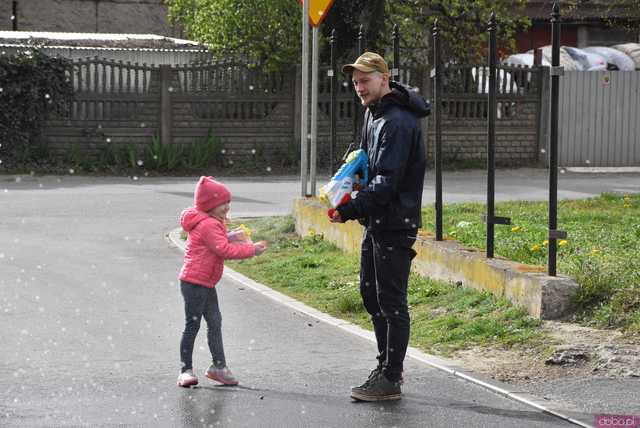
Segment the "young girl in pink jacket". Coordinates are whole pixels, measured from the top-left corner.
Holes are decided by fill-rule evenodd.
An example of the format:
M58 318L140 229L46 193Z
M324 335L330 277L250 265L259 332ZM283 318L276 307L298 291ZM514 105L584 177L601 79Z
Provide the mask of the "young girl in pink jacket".
M208 327L207 339L213 362L204 374L208 378L226 385L237 385L238 382L226 365L221 332L221 316L215 287L222 275L224 266L223 262L227 259L246 259L260 254L267 249L267 242L251 243L242 231L238 230L228 233L225 224L231 198L231 194L226 186L210 177L202 176L197 183L194 196L194 206L184 210L180 217L181 225L188 235L184 256L184 262L179 275L185 310L185 326L180 345L182 368L177 382L179 386L186 387L198 384L198 378L193 374L192 357L194 344L203 315Z

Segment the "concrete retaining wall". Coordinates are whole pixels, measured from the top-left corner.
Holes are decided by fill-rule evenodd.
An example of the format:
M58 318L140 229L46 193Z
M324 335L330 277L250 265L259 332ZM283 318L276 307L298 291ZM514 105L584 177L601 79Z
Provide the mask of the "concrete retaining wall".
M542 319L556 319L567 315L573 311L572 298L579 286L570 278L561 276L551 277L545 274L543 268L520 264L501 259L486 259L484 252L466 248L455 241L437 241L421 232L414 248L417 253L412 266L414 271L425 276L461 284L466 287L487 291L499 297L504 297L514 304L524 307L531 316ZM352 221L345 224L331 224L328 220L325 207L316 198L299 199L294 202L294 213L297 233L303 236L311 233L322 234L326 240L349 252L359 252L363 230L362 226Z

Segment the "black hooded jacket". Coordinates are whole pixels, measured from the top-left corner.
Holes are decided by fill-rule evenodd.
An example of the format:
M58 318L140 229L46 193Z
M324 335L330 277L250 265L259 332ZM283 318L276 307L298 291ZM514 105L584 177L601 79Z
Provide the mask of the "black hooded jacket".
M362 130L360 148L368 153L370 183L357 193L355 198L337 208L344 221L357 219L368 229L382 231L416 229L421 227L421 204L426 164L426 154L419 120L430 113L430 104L421 96L408 87L396 82L390 82L391 91L365 111L365 118Z

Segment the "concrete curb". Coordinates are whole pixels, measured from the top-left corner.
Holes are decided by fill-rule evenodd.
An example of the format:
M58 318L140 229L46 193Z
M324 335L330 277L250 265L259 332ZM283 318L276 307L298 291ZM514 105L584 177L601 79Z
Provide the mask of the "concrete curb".
M571 278L564 275L548 276L542 267L524 265L501 258L487 259L484 252L469 248L454 240L437 241L432 237L422 236L420 230L413 249L417 252L412 264L412 271L423 276L459 284L464 287L487 291L498 297L503 297L515 305L524 308L530 316L540 319L557 319L573 312L574 306L572 298L578 290L578 284ZM359 253L364 228L357 221L340 224L329 223L326 213L326 208L319 200L312 198L299 198L294 201L294 216L297 235L320 234L327 241L348 252Z
M532 407L576 425L587 428L595 428L590 424L567 415L567 409L559 403L551 402L527 393L512 389L512 387L478 375L469 370L465 369L446 359L427 354L413 347L408 347L407 356L442 371L488 389L493 392ZM371 332L349 322L331 316L253 280L225 266L224 275L257 292L279 303L318 320L375 343L375 335ZM166 237L169 242L182 251L184 251L184 243L180 236L181 229L177 228L169 232Z
M586 173L609 174L615 174L636 173L640 173L640 167L634 166L629 167L565 167L564 169L567 171L577 173Z

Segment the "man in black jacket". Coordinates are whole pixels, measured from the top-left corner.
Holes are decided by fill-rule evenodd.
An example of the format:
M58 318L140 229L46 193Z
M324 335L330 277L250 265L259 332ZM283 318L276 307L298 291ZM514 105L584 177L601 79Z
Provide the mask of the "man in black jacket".
M331 221L337 223L357 219L365 228L361 251L360 290L365 308L371 316L378 347L378 364L363 385L352 388L351 395L354 399L366 401L394 400L401 398L401 390L403 363L409 339L410 323L407 300L407 289L411 263L416 253L412 248L421 222L421 203L426 163L426 154L419 120L429 114L430 106L422 97L404 85L390 81L388 67L382 56L367 51L354 62L343 67L343 72L350 74L357 94L366 110L359 147L368 153L370 182L349 202L338 207Z

